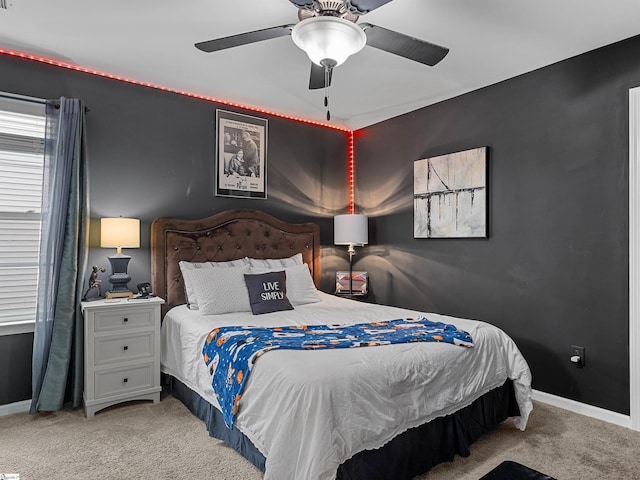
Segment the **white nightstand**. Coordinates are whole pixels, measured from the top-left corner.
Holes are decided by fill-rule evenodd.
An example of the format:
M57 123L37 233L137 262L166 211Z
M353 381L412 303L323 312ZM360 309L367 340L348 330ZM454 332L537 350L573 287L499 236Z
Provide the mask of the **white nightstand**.
M135 400L151 400L157 404L160 399L160 307L165 301L157 296L146 299L105 299L81 303L85 321L84 376L84 400L86 415L89 419L98 411L109 406L126 401Z

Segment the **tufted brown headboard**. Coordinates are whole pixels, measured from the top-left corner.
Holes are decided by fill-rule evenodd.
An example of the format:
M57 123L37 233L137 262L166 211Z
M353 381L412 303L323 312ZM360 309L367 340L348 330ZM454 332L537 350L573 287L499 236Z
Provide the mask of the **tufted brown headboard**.
M185 220L169 218L158 218L151 224L151 274L154 293L166 301L163 312L174 306L185 303L184 286L179 266L180 261L198 262L217 261L227 261L247 257L262 259L269 258L285 258L301 252L305 263L309 264L316 288L320 283L320 230L318 225L314 223L292 224L284 222L266 213L255 210L228 210L204 219L194 220Z

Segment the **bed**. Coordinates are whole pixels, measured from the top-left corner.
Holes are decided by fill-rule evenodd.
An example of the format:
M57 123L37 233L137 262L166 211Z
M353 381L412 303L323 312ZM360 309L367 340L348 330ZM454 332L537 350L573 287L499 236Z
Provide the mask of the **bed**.
M359 302L320 292L320 229L315 223L290 224L256 210L229 210L201 220L155 219L151 229L152 280L154 292L166 300L162 328L161 369L170 381L172 393L205 422L210 435L226 442L265 473L265 479L411 479L443 461L451 461L455 454L468 457L470 444L511 416L515 427L524 430L531 408L531 374L515 343L504 332L488 323ZM473 339L473 349L441 343L412 343L321 351L275 350L260 357L252 369L233 426L227 426L211 384L211 375L202 359L202 345L212 329L232 325L257 325L269 327L362 323L422 317L467 331ZM219 314L206 309L221 300L214 291L212 303L204 304L204 282L198 281L199 296L185 292L185 276L194 281L189 271L183 275L185 265L200 265L208 262L233 267L250 261L249 272L285 272L293 309L260 315L245 310ZM303 264L309 279L302 290L318 300L294 302L300 293L292 283ZM198 297L198 311L192 304L193 297Z

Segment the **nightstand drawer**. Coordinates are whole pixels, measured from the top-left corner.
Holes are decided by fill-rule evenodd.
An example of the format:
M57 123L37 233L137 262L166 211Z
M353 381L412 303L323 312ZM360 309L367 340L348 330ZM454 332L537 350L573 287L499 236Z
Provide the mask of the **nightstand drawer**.
M95 372L95 399L123 394L153 386L154 372L154 367L153 362L146 364L106 370Z
M120 309L112 311L97 312L95 315L95 321L94 328L95 332L109 331L140 327L154 326L154 308L148 309L136 309L124 310Z
M150 331L137 334L112 336L94 337L94 365L97 366L120 361L124 361L148 357L152 358L155 354L154 349L154 345L155 331Z

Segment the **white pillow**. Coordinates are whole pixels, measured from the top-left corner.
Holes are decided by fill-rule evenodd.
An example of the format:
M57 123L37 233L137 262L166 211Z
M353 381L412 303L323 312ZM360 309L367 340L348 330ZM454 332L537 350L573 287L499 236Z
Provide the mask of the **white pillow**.
M284 268L277 268L267 269L259 267L251 267L251 273L263 273L269 271L279 271L284 270L286 274L286 295L292 305L300 305L322 301L321 300L310 273L309 265L305 264L296 265Z
M209 268L207 269L216 268L243 267L249 265L249 259L245 257L241 259L223 262L199 262L201 263L194 262L180 261L179 266L184 280L186 301L188 308L195 310L199 309L196 296L192 285L185 274L185 271L198 269Z
M303 264L302 253L297 254L287 258L277 259L259 259L249 258L250 265L253 267L259 267L267 269L281 268L280 269L296 265L300 265Z
M244 277L244 273L250 273L250 266L231 268L201 268L183 271L183 274L193 288L199 311L205 315L247 311L251 311L248 293Z

